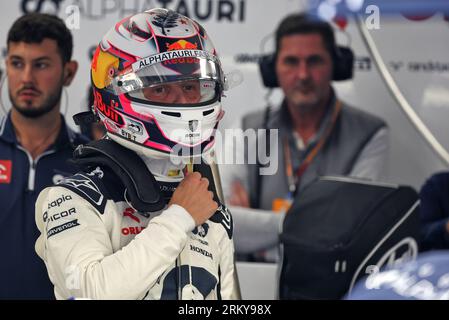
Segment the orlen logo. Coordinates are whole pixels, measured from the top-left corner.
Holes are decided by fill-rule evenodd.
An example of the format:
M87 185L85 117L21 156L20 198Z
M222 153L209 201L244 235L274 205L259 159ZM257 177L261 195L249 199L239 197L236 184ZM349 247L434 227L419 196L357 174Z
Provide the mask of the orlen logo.
M10 160L0 160L0 183L2 183L9 184L11 181L12 165L12 161Z
M137 222L138 223L140 223L140 219L132 213L135 213L135 210L131 208L127 208L123 213L124 218L125 217L128 217Z
M61 195L61 197L55 200L48 204L48 209L49 209L53 207L58 207L64 202L70 200L72 200L72 197L69 195Z
M136 235L140 233L141 231L145 229L145 227L125 227L127 228L122 228L122 234L125 235Z
M121 230L123 235L136 235L140 233L141 231L145 229L145 227L141 226L138 226L134 227L125 227ZM140 218L133 214L137 212L134 209L130 208L126 208L123 213L123 216L131 219L138 223L142 222L138 219Z

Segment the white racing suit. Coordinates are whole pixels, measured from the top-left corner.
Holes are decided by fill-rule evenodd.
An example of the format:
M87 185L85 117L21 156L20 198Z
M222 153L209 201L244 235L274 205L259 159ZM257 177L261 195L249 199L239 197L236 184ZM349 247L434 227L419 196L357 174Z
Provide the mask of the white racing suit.
M137 212L129 205L124 197L126 188L108 168L97 168L89 173L79 173L62 181L59 185L47 188L41 193L36 203L36 223L41 233L36 243L36 252L44 260L51 280L55 287L56 299L82 298L93 299L231 299L236 298L236 284L234 280L234 250L232 238L232 218L225 206L220 206L214 216L216 223L209 220L195 229L194 221L185 209L175 204L161 211L145 215ZM177 184L164 184L162 189L170 197Z

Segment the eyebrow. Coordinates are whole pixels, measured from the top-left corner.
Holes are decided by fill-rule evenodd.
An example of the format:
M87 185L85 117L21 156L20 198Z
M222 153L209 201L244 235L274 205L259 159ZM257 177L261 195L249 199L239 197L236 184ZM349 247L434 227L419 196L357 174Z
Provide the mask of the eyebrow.
M40 57L35 58L31 61L36 62L38 62L50 60L52 59L48 56L42 56ZM23 60L25 59L21 56L15 55L11 55L10 58L13 59L18 59Z
M287 54L283 57L290 57L288 58L293 57L299 59L301 59L313 57L322 57L323 55L319 53L313 53L309 55L308 55L305 57L299 57L295 54Z
M323 58L323 55L319 54L313 54L309 56L308 55L307 59L316 58Z

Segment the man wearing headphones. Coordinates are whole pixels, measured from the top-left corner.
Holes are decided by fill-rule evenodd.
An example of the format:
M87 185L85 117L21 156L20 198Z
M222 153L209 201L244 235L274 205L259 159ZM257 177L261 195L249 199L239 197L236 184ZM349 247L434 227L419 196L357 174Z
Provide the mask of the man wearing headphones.
M336 47L332 26L327 23L303 14L291 14L281 22L276 32L276 53L269 58L262 60L261 67L264 83L268 87L281 87L285 97L280 108L272 110L268 108L245 116L242 122L242 129L278 129L278 169L274 175L260 175L260 164L250 164L243 166L222 166L225 196L231 205L280 212L286 212L296 195L319 176L328 175L345 175L378 180L382 173L387 151L387 128L384 121L363 111L349 106L338 99L331 85L331 80L346 80L352 76L353 56L349 49ZM240 244L248 242L239 237L252 234L244 226L255 225L245 219L251 219L245 216L239 224L240 216L239 211L234 209L236 250L242 252ZM282 221L282 214L263 222L264 238L275 239L274 247L277 243L278 226ZM248 146L247 153L252 154L257 151L254 146ZM269 230L276 234L268 238Z
M45 14L34 13L23 16L15 21L8 33L7 45L6 71L11 109L0 121L0 200L2 204L0 215L0 238L2 257L0 269L0 299L54 299L53 287L49 279L43 262L39 259L34 250L34 244L38 236L34 215L34 207L36 199L41 190L75 171L74 167L65 162L72 157L74 146L86 140L69 129L60 113L61 93L64 86L70 85L77 71L77 62L71 60L73 43L71 34L61 19Z

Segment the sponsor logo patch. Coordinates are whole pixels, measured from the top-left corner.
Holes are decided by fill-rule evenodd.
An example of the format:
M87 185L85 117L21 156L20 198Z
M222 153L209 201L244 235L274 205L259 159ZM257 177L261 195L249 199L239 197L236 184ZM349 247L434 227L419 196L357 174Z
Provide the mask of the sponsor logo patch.
M204 238L207 234L208 233L209 225L206 223L203 224L198 226L192 231L193 233L194 234Z
M47 233L47 239L57 234L72 228L81 225L78 223L78 219L76 219L65 223L61 225L50 229Z
M189 128L190 131L192 132L197 131L195 130L199 127L198 126L199 121L197 120L189 120L188 124Z
M127 208L123 213L124 218L125 217L128 217L137 222L138 223L140 223L140 219L132 213L135 213L135 210L131 208Z
M72 200L72 197L69 195L61 195L61 197L49 203L48 204L48 209L55 207L59 207L63 202L67 201Z
M191 50L177 50L169 51L157 54L143 59L136 62L132 64L133 71L136 72L142 69L157 63L161 63L166 62L166 66L176 63L183 66L190 65L191 67L190 73L195 70L192 68L198 68L197 59L195 58L204 58L212 60L217 59L212 54L206 51L198 50ZM185 59L180 61L179 59Z
M94 170L89 173L86 174L89 176L95 177L93 176L95 176L99 178L100 179L102 179L104 175L104 173L101 169L100 167L96 167Z
M143 231L146 228L144 227L125 227L127 228L122 228L122 234L126 236L127 235L136 235Z
M11 182L12 166L12 161L10 160L0 160L0 183L3 183L8 184Z
M212 253L211 253L206 250L193 245L190 245L190 250L201 254L213 260L213 256Z
M139 123L131 120L129 120L129 122L127 125L127 129L131 132L138 135L143 135L143 128L142 124Z
M82 194L92 201L92 202L98 206L102 204L104 197L95 183L91 179L86 176L82 174L77 174L72 177L64 179L61 183L61 185L66 185L71 187L77 190Z
M219 223L223 226L226 231L228 235L229 239L232 239L233 231L233 224L232 217L227 207L221 204L218 208L216 212L210 219L210 221L217 223Z
M61 182L64 178L64 176L60 174L55 174L52 178L52 180L53 184L57 184Z
M44 223L48 221L47 220L50 222L58 220L62 218L67 217L71 215L76 213L76 209L74 208L69 208L71 209L67 210L54 214L49 217L48 216L48 212L46 211L43 216L43 219Z

